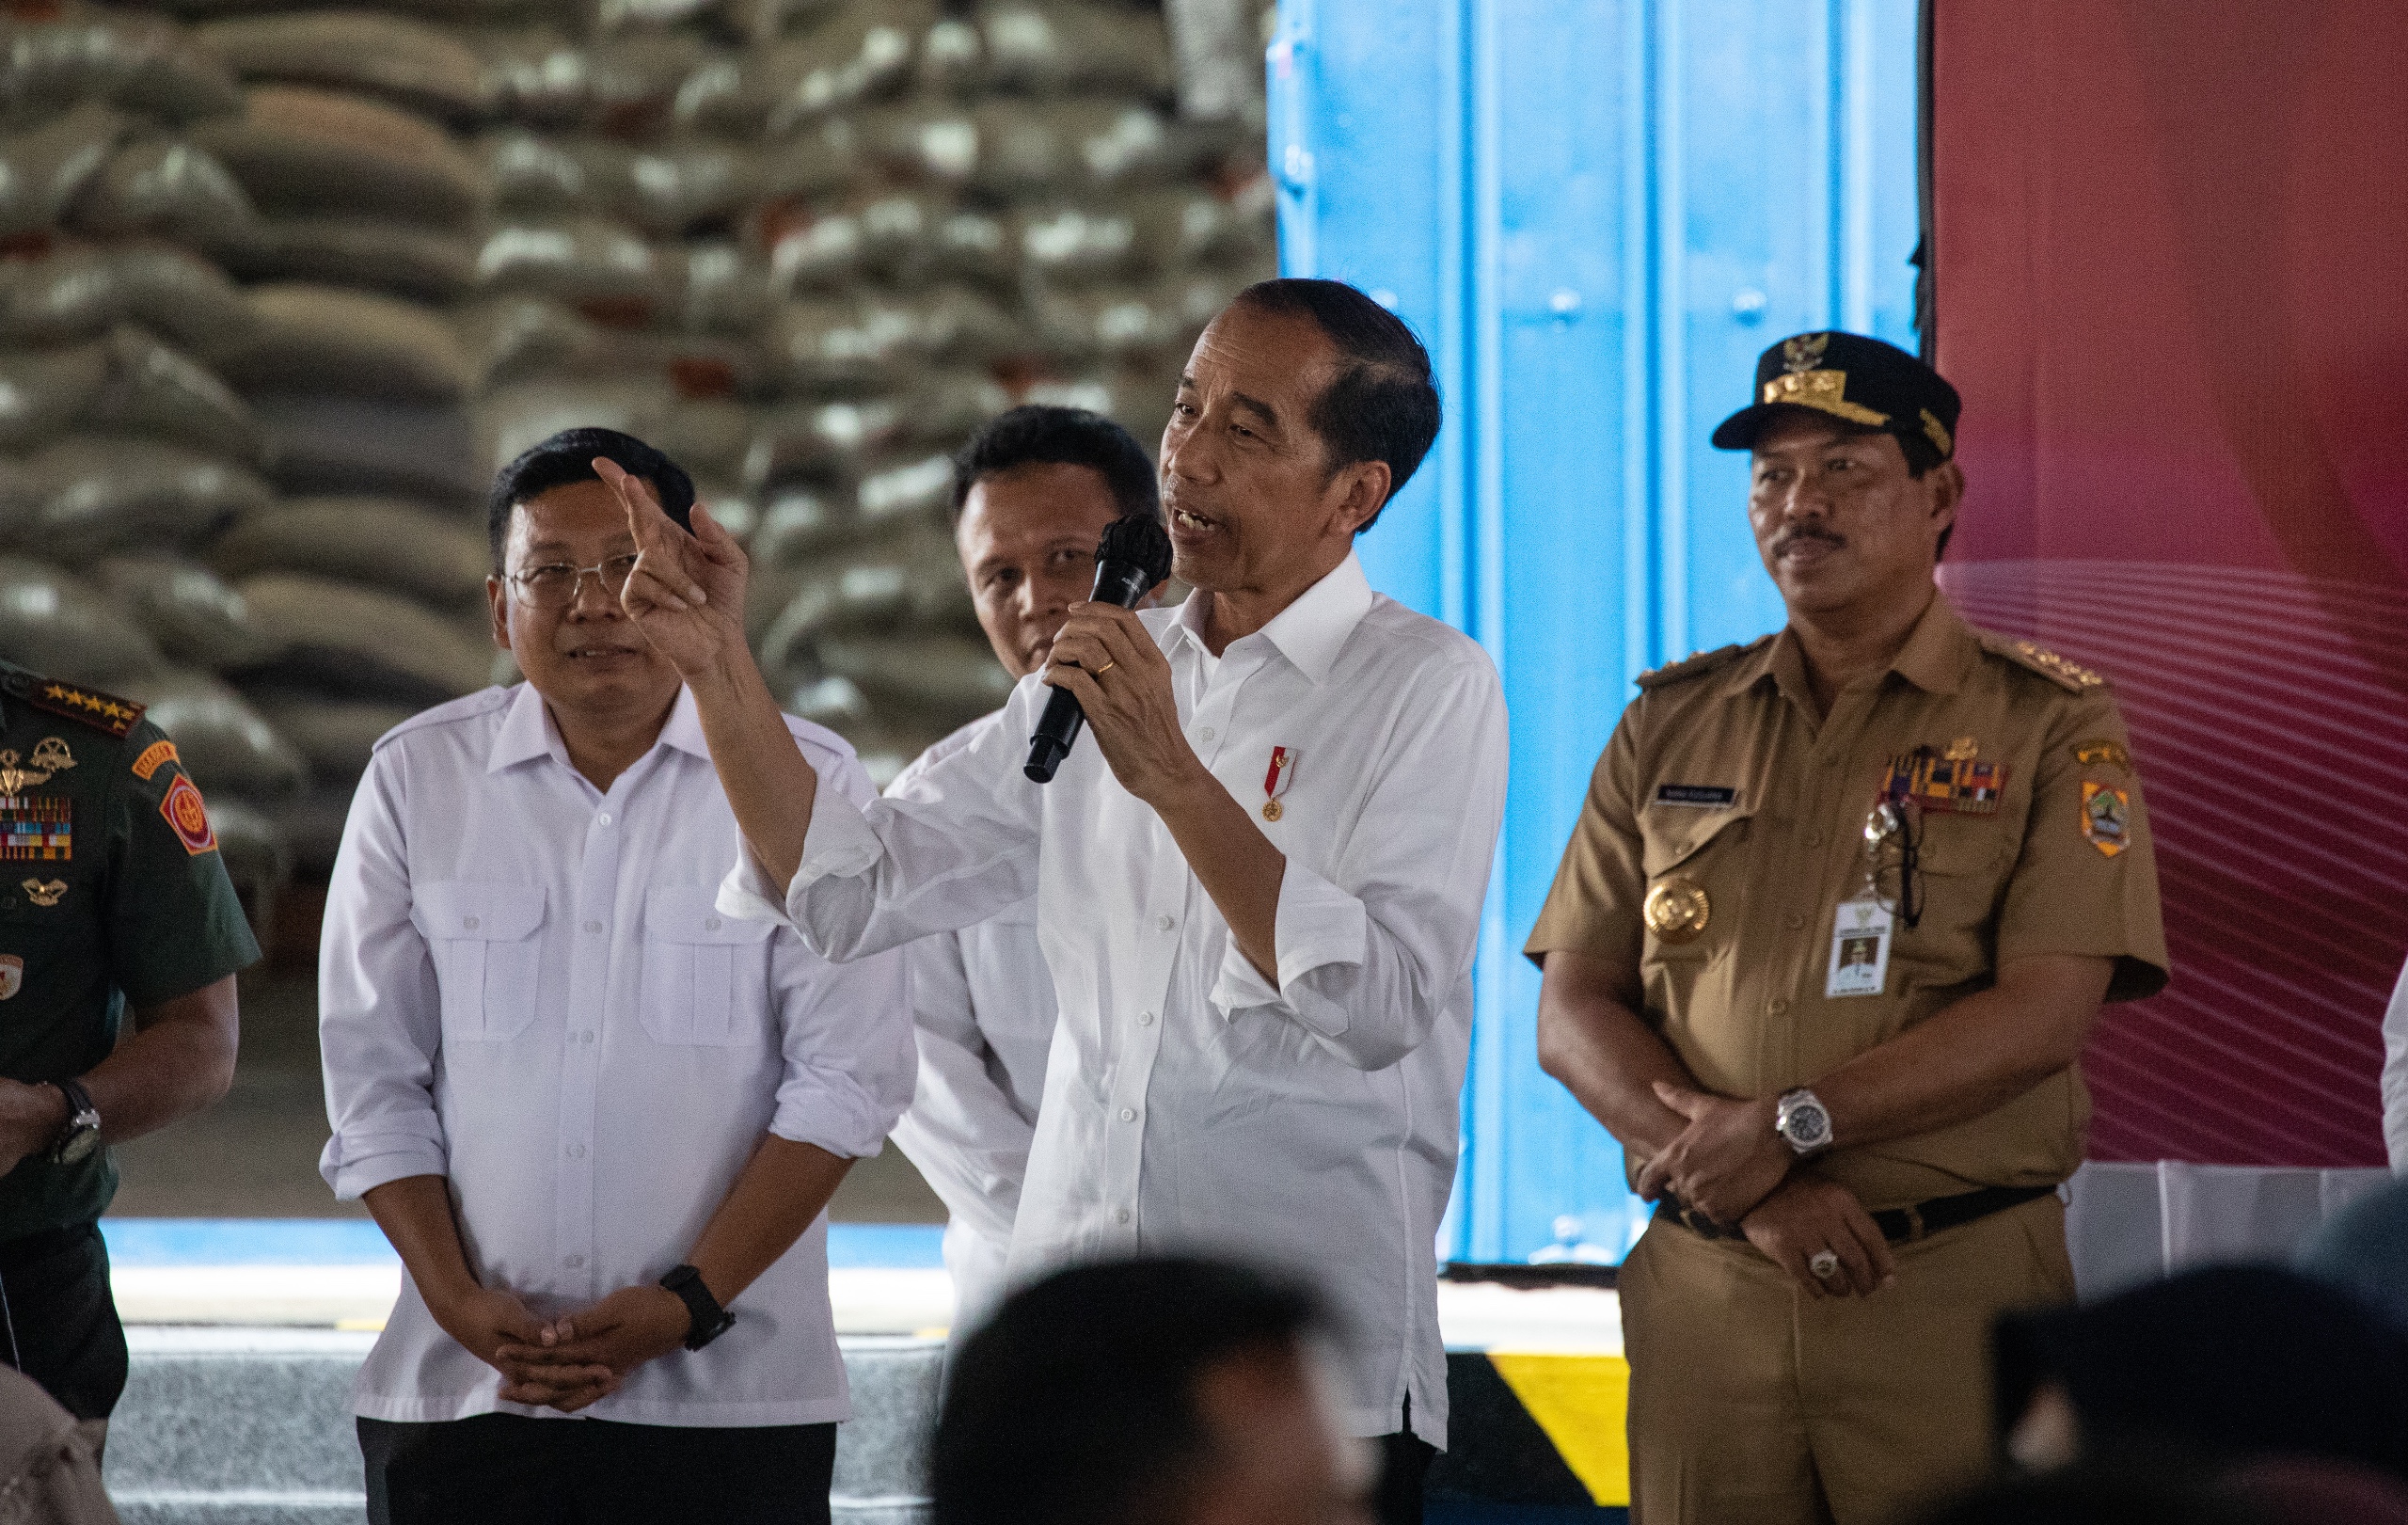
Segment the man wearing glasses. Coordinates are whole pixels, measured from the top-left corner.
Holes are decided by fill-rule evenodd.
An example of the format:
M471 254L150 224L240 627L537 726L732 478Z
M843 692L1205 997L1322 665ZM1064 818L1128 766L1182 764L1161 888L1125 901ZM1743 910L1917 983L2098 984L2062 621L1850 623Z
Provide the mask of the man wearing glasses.
M721 916L712 900L739 835L709 761L690 694L621 612L620 595L636 556L623 507L592 465L600 456L651 484L682 526L694 498L687 473L637 439L592 428L554 436L503 469L490 496L492 630L527 679L435 708L384 737L355 800L330 887L321 969L322 1037L332 1132L321 1169L341 1198L363 1198L404 1262L402 1297L354 1388L374 1521L827 1521L835 1424L849 1409L827 1294L824 1208L853 1159L875 1152L912 1095L913 1051L900 954L834 966L811 954L790 929ZM794 743L850 801L874 794L845 742L789 716Z
M1964 490L1954 453L1957 393L1923 362L1874 339L1826 332L1795 336L1764 353L1750 405L1717 428L1715 445L1751 452L1751 529L1789 615L1783 631L1649 673L1612 737L1528 952L1542 962L1541 1060L1625 1146L1634 1188L1660 1209L1622 1271L1636 1517L1648 1523L1877 1521L1983 1471L1989 1459L1988 1329L2004 1309L2072 1298L2058 1184L2081 1163L2087 1102L2076 1061L2101 1002L2152 994L2168 977L2152 854L2123 723L2100 676L2033 645L1972 629L1939 593L1934 574Z

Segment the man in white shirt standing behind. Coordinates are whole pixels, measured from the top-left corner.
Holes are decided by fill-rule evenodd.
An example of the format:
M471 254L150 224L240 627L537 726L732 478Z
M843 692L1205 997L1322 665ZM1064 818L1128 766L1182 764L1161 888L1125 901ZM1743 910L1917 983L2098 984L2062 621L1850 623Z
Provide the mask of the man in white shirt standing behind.
M742 636L743 553L704 513L679 536L639 483L611 469L643 554L624 603L687 679L748 847L720 904L795 924L820 951L846 960L984 919L1033 894L1061 1014L1010 1257L1016 1279L1056 1264L1198 1248L1313 1277L1347 1328L1347 1429L1381 1440L1389 1464L1377 1506L1384 1520L1419 1519L1421 1473L1445 1435L1445 1364L1436 1319L1434 1235L1455 1167L1457 1102L1469 1039L1472 956L1506 788L1506 719L1494 665L1474 642L1371 592L1351 549L1435 438L1440 412L1426 354L1407 327L1359 292L1328 280L1277 280L1250 287L1206 329L1187 362L1162 442L1160 480L1180 576L1197 590L1180 608L1137 612L1089 603L1072 609L1043 673L1019 686L999 724L864 812L796 755ZM1078 696L1092 731L1041 786L1022 773L1050 684Z
M913 1104L893 1136L949 1209L943 1254L955 1286L955 1342L986 1320L1004 1297L1006 1263L1055 1025L1056 999L1037 937L1037 906L1034 896L982 922L907 945L919 1068ZM1097 547L1107 525L1123 515L1159 515L1153 462L1119 424L1084 409L1029 404L988 422L957 456L951 490L956 542L981 626L1002 665L1018 680L1041 668L1071 605L1086 600L1093 586ZM998 710L936 743L898 777L890 792L909 794L922 776L1004 717Z
M491 495L493 633L529 676L418 715L381 739L355 800L330 887L321 961L322 1041L332 1131L321 1169L341 1198L363 1198L404 1263L402 1296L354 1387L372 1519L383 1525L662 1520L826 1523L835 1423L850 1412L827 1290L825 1206L854 1158L874 1153L911 1096L913 1066L900 955L831 965L788 930L721 915L714 893L740 836L711 768L691 695L624 614L618 596L636 557L624 509L591 464L601 455L645 479L682 523L693 488L675 465L631 437L592 428L556 435L503 469ZM864 805L874 795L847 745L820 728L780 715L780 739L842 798Z

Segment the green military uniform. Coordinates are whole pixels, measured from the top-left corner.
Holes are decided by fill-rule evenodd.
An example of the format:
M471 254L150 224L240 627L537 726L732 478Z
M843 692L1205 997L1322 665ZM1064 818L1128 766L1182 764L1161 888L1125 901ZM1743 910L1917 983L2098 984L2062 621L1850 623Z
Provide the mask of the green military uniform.
M116 1044L129 1006L141 1009L201 989L254 961L260 954L220 859L201 798L164 733L142 719L141 705L0 663L0 1075L26 1084L77 1078L102 1064ZM105 1149L71 1165L55 1164L41 1149L0 1177L0 1277L19 1340L29 1341L29 1289L43 1279L34 1263L65 1247L91 1247L105 1289L105 1264L89 1230L115 1194L118 1171ZM40 1381L44 1374L28 1354L22 1363Z

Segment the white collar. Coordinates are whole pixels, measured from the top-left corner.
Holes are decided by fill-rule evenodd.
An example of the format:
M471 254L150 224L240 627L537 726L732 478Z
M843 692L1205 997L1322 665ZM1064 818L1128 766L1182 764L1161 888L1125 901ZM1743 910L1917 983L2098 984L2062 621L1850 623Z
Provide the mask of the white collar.
M1259 632L1231 643L1231 650L1258 637L1264 638L1313 684L1323 682L1353 631L1371 607L1375 596L1352 549L1343 561L1273 617ZM1201 630L1209 597L1199 589L1181 605L1174 625L1202 654L1211 654Z

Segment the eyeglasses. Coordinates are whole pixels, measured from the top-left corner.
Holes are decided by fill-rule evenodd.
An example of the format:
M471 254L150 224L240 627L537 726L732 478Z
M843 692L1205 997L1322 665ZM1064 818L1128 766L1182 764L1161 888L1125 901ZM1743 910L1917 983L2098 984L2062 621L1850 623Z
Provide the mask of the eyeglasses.
M1867 819L1864 835L1871 857L1875 892L1910 929L1917 926L1924 907L1919 858L1922 836L1922 813L1912 801L1877 803Z
M585 576L594 575L607 597L617 600L638 562L638 553L626 553L592 566L579 567L564 563L547 564L506 575L504 580L512 586L523 603L537 608L561 608L574 602Z

